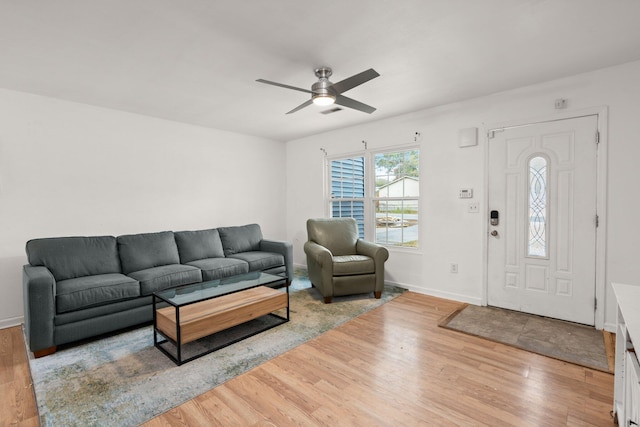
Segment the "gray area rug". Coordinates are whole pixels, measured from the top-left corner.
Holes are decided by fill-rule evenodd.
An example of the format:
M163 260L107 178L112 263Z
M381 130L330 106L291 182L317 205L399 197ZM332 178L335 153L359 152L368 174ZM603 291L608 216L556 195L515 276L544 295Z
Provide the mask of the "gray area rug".
M387 286L380 301L370 295L360 295L334 298L333 304L324 304L320 293L311 287L306 277L299 271L290 289L290 321L274 328L178 367L153 346L153 335L151 325L62 350L50 356L29 360L42 426L135 426L187 401L268 360L400 295L405 290Z
M609 368L603 333L589 326L493 307L483 307L472 305L468 305L461 310L454 313L440 323L440 326L516 347L539 354L605 372L611 372Z

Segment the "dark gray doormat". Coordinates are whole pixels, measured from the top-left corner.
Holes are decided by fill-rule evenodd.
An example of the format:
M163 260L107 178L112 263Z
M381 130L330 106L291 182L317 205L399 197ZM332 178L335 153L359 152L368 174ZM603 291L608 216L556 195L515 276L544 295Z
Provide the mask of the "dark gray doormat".
M571 363L606 372L613 373L613 364L609 362L605 341L611 339L601 331L589 326L493 307L483 307L472 305L466 305L441 321L439 326L509 345L525 350Z

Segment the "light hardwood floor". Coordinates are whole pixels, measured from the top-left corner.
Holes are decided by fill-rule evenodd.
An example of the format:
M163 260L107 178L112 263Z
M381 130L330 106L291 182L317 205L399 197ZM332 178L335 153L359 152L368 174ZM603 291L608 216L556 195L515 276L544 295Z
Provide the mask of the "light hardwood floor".
M322 425L333 426L405 426L425 425L450 426L612 426L613 376L438 327L438 321L461 305L455 302L408 292L394 300L336 328L144 424L148 427L175 426L247 425L252 426ZM26 421L21 425L34 425L34 405L30 400L26 369L19 360L20 345L7 345L2 333L2 420ZM13 353L14 365L4 359L8 350Z
M21 326L14 327L0 330L0 426L39 426L39 421L31 381L27 355Z

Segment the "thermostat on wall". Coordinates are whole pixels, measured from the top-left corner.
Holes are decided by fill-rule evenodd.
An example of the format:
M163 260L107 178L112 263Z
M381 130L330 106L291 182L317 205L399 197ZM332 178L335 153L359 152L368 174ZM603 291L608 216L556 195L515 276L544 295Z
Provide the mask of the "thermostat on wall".
M459 198L462 199L466 199L473 198L473 189L471 188L467 188L465 189L460 189L459 194Z

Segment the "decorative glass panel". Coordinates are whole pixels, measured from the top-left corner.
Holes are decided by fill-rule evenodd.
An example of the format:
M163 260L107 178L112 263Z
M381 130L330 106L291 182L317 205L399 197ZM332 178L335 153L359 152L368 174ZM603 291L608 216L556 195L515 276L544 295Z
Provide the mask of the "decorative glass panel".
M533 157L529 163L529 227L527 252L528 256L541 257L547 257L547 242L546 238L547 210L547 160L543 157Z

